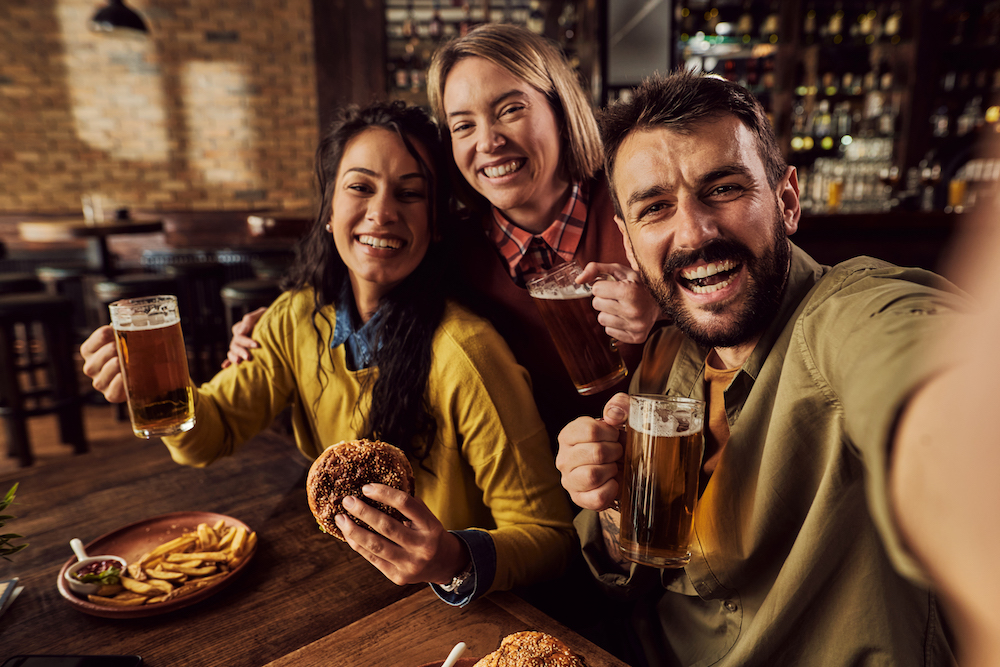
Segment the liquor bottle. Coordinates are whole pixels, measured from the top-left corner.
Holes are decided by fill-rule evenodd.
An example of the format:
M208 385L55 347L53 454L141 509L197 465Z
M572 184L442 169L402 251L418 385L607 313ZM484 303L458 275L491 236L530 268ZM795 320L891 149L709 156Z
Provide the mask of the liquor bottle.
M760 30L760 39L765 42L768 42L773 44L779 42L780 15L777 3L772 2L767 15L761 23Z
M817 38L817 14L814 2L810 2L804 14L803 27L803 42L806 46L814 44Z
M901 2L896 1L892 3L889 13L884 22L882 34L882 40L893 44L897 44L902 40L903 20L903 8Z
M427 28L429 37L433 40L438 40L444 35L444 23L440 14L440 4L439 0L435 0L433 4L432 15Z
M416 33L416 27L413 10L413 2L410 0L407 4L406 14L402 26L402 37L405 39L411 39Z
M736 25L736 37L743 43L750 43L752 40L752 36L754 28L754 19L752 11L752 2L746 0Z
M842 1L835 4L833 13L829 17L826 26L826 39L833 44L842 44L844 37L844 32L845 14Z
M539 0L530 0L530 9L526 25L528 29L537 34L544 34L545 26L545 15L541 8Z
M466 36L473 26L470 3L467 1L462 3L462 15L458 22L457 33L458 31L459 36Z

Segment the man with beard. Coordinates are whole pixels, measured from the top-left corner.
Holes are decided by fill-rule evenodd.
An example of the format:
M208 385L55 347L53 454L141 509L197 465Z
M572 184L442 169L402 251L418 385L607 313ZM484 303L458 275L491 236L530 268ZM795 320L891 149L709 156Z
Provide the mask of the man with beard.
M944 358L921 354L926 341L966 307L966 300L944 279L923 270L899 268L870 258L856 258L833 267L821 266L788 240L800 221L797 175L783 160L761 105L741 86L714 77L680 73L646 80L628 103L614 104L601 117L607 173L628 257L675 325L651 335L629 391L693 397L707 401L704 453L690 562L682 569L656 569L623 561L617 546L618 513L613 509L619 490L622 449L619 427L627 421L628 397L620 393L606 405L602 419L579 418L561 430L557 466L574 503L584 508L576 522L589 566L608 591L629 602L629 627L636 639L635 665L948 665L953 657L936 596L930 591L927 564L915 557L897 520L900 504L890 485L891 455L900 415L916 391L947 365Z

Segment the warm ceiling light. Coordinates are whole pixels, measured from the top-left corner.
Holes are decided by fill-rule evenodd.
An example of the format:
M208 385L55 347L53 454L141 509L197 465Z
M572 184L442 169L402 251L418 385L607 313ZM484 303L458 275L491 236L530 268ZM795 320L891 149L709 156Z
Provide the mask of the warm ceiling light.
M90 22L91 29L98 32L108 32L118 30L129 30L144 33L150 32L145 22L139 14L125 5L123 0L108 0L108 4L97 11L92 18Z

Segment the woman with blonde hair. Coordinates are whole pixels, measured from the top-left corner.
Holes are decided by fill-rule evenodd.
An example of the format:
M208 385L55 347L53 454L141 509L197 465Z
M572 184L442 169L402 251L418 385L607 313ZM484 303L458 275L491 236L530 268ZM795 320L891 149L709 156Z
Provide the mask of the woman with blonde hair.
M580 282L591 282L601 275L615 278L593 283L595 316L617 342L629 369L634 369L641 355L641 345L661 314L636 272L630 269L602 171L602 147L592 107L575 71L554 43L524 28L507 24L484 24L435 51L428 73L428 91L431 109L440 126L446 147L451 149L458 196L466 208L457 230L460 255L456 260L469 288L484 301L483 308L532 377L537 404L552 434L592 405L600 405L615 391L625 390L627 382L593 396L578 396L524 286L527 279L557 264L574 261L585 268Z

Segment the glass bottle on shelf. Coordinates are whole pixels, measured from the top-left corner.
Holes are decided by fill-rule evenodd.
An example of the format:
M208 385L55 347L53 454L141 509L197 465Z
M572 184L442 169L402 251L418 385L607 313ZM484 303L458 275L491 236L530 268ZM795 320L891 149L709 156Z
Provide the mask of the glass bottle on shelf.
M416 35L416 25L414 17L413 4L412 0L407 2L406 13L402 26L401 34L404 39L410 39Z
M444 23L440 14L440 4L439 0L435 0L433 4L432 15L428 23L427 29L428 35L432 40L440 40L444 33Z
M530 8L526 25L528 29L537 34L543 34L545 29L545 17L544 13L541 9L541 4L539 0L530 0Z

